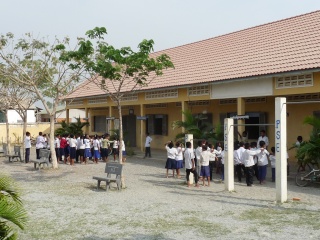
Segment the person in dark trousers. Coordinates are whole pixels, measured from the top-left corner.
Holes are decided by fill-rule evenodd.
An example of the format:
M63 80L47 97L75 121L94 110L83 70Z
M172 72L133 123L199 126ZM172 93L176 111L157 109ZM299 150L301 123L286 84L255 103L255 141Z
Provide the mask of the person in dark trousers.
M25 163L29 163L30 155L31 141L30 132L26 132L25 143Z
M195 187L199 187L198 180L198 176L197 172L195 168L195 157L193 149L191 149L191 142L186 142L186 149L184 153L185 162L186 172L187 186L189 187L191 186L190 179L190 173L194 173Z
M245 167L246 181L247 186L249 187L253 186L253 181L254 169L253 171L254 162L253 157L261 152L261 149L255 150L251 150L250 148L250 144L246 142L244 146L245 150L242 155L242 162L243 162Z
M147 133L145 144L145 154L144 158L148 157L147 156L151 157L151 145L152 139L149 135L149 133Z

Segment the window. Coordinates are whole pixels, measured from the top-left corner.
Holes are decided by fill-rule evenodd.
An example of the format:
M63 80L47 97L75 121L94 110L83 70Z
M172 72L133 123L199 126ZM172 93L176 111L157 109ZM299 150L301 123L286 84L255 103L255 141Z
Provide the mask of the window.
M148 132L152 135L162 135L167 136L168 134L168 115L158 114L154 115L147 115L147 119L146 126L147 132Z
M106 131L107 123L106 116L94 116L94 132L101 132L105 133Z
M190 96L194 96L209 95L209 86L207 85L203 86L199 86L189 87L188 90L188 95Z

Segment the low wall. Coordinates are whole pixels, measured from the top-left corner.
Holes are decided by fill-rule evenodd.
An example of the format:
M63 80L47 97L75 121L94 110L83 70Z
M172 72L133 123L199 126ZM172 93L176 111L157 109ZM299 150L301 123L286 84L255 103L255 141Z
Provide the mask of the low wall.
M15 144L19 144L23 143L24 138L23 135L23 123L17 123L13 124L9 124L9 136L10 142ZM46 134L49 134L50 130L50 123L30 123L32 124L27 124L27 131L30 132L31 136L35 138L38 136L39 132L42 132ZM1 143L6 142L6 124L4 123L0 123L0 141ZM55 124L55 129L56 129L62 126L59 124Z

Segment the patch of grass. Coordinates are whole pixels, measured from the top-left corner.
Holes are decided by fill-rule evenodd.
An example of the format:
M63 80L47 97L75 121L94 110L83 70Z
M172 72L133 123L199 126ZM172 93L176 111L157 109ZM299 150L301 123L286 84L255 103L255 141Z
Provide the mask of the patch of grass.
M286 225L295 227L308 226L315 230L320 230L319 217L319 213L315 211L309 211L304 209L284 208L262 208L260 209L255 209L243 212L240 216L240 220L248 220L255 221L257 224L265 226L266 225L271 225L275 227L275 229L279 227L280 228Z

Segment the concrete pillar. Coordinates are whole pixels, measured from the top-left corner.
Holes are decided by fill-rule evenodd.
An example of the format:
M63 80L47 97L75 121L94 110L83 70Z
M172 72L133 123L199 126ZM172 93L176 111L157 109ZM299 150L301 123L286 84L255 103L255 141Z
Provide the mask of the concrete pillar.
M245 99L240 97L238 98L237 99L237 115L245 115ZM238 131L241 135L241 137L244 130L245 132L245 126L238 126ZM241 125L241 124L245 124L245 120L243 119L239 119L237 123ZM241 139L238 140L241 141Z
M184 145L186 145L186 142L191 142L191 149L194 149L193 138L193 134L185 134L185 141ZM194 184L194 177L193 173L190 173L189 179L190 183L190 184ZM196 159L195 160L196 162Z
M234 191L234 162L233 158L234 144L234 128L233 123L234 125L234 120L230 118L226 118L224 121L224 143L225 159L224 170L225 178L224 183L225 181L225 189L228 191Z
M146 128L146 120L140 120L140 132L141 130L140 139L140 148L143 153L145 149ZM140 116L145 116L145 111L144 106L142 103L140 106Z
M86 121L90 123L89 114L89 109L87 108L85 108L85 117L87 120ZM89 134L89 126L87 126L89 125L85 126L85 133L88 134Z
M109 132L110 132L111 129L114 129L114 120L108 120L108 126L109 130L108 128ZM113 114L113 110L112 106L109 106L109 117L114 117Z
M181 117L181 121L184 122L185 120L185 115L182 113L185 112L187 108L186 103L187 102L183 101L181 103L181 112L182 110L181 114L182 116ZM182 133L186 132L185 131L185 129L183 126L181 129Z
M277 97L275 100L275 145L276 167L276 201L282 203L287 201L287 140L286 142L287 137L287 133L286 104L286 98L282 97Z
M66 122L68 125L70 121L69 120L69 116L70 118L69 113L69 109L66 109Z

